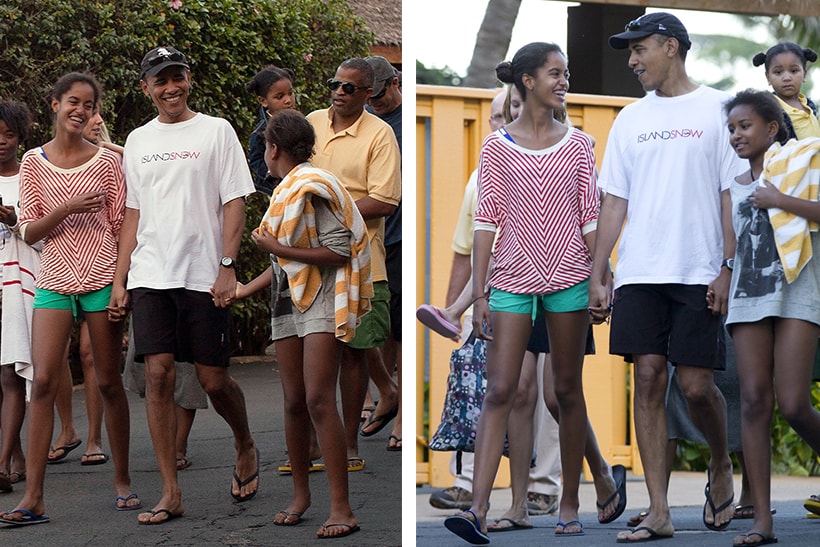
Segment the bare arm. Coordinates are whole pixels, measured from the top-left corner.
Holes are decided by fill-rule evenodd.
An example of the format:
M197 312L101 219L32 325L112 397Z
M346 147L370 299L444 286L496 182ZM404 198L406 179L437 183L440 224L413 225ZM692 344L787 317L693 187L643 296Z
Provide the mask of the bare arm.
M728 268L721 267L718 277L710 283L707 289L707 307L716 315L725 315L728 311L728 298L732 273ZM728 189L721 192L721 220L723 236L723 258L734 258L736 249L736 238L732 222L732 205L730 192Z
M74 196L39 219L26 223L24 240L30 245L46 237L66 218L72 214L97 213L105 206L105 192L95 191Z
M611 286L607 287L608 279L610 279L609 262L610 257L622 228L627 212L628 200L607 194L603 200L595 234L595 243L591 249L593 260L589 292L589 307L597 321L600 314L607 315L612 301Z
M492 244L495 237L495 232L483 230L474 231L472 291L473 313L473 331L480 338L492 340L492 326L485 287L489 268Z
M357 208L365 221L376 218L385 217L389 216L396 210L397 206L380 201L369 196L366 196L356 201Z
M284 246L271 234L266 230L258 228L252 232L251 236L258 248L269 253L273 254L278 257L299 262L321 266L339 266L343 265L351 259L339 254L324 246L307 248Z
M237 257L245 220L245 198L236 198L223 205L223 256L234 258ZM235 296L236 286L236 269L219 266L217 278L211 290L214 300L214 304L218 307L226 307Z
M454 254L450 277L448 289L445 302L445 306L449 306L453 304L470 279L472 271L471 260L471 256L455 252Z
M127 309L130 305L130 298L126 290L128 272L130 268L131 255L137 244L136 236L140 215L139 210L126 207L118 239L118 253L117 264L112 285L112 292L108 308L109 314L109 320L118 321L124 317Z
M782 193L768 181L765 181L765 186L757 188L753 193L750 200L756 208L765 209L775 207L804 218L810 221L820 222L820 202L802 199L787 195Z

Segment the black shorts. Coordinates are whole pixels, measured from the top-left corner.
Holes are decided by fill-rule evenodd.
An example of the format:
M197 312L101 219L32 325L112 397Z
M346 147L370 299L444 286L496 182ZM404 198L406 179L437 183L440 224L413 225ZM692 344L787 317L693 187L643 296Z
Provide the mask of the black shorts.
M390 314L391 336L397 342L401 342L401 284L402 280L401 271L401 260L402 246L400 241L386 247L386 270L388 281L388 285L390 292Z
M533 326L531 334L528 341L527 350L533 353L542 353L546 354L550 353L549 341L545 313L540 313ZM592 325L590 325L587 336L585 354L590 355L595 354L595 346Z
M720 347L719 334L721 327L720 316L713 315L706 305L707 286L703 285L665 284L636 284L621 286L614 294L610 335L610 353L623 356L630 362L633 355L662 355L675 365L679 364L721 370L726 367Z
M142 356L148 354L173 353L175 361L214 366L228 366L230 357L229 322L229 312L227 308L219 308L214 305L212 296L208 293L183 289L153 289L139 288L131 291L135 350L137 360L142 361Z

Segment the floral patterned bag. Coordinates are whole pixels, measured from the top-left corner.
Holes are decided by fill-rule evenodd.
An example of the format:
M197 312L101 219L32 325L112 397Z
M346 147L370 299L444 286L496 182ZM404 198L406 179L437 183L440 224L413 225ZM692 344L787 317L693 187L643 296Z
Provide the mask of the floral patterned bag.
M485 367L486 363L486 353L485 342L471 334L460 348L453 351L450 360L450 373L448 377L448 385L440 424L429 444L430 450L443 451L457 451L457 467L460 467L460 452L474 452L479 417L487 383Z

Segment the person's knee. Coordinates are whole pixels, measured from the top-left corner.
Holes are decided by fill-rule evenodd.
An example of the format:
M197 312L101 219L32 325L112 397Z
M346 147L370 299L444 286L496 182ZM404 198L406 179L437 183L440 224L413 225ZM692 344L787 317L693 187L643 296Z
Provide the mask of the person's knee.
M219 397L229 386L231 379L226 370L212 366L213 370L209 369L207 373L202 373L198 374L199 380L202 387L209 397Z
M517 390L517 384L504 379L500 379L490 384L488 384L483 403L486 406L507 406L512 404Z
M697 407L710 404L713 398L719 395L719 391L714 382L713 378L701 375L690 377L681 376L680 381L681 389L691 408Z

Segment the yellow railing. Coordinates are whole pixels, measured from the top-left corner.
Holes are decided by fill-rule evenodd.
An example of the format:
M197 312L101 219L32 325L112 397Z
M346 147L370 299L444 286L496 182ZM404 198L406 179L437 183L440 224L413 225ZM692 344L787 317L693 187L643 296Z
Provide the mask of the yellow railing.
M451 241L465 186L470 173L477 167L481 142L489 130L490 103L497 91L489 90L419 85L416 89L416 211L417 243L416 253L417 305L426 302L443 305L447 289L453 254ZM595 326L597 354L586 358L583 378L589 415L603 455L611 463L620 463L642 474L633 433L628 441L628 419L627 387L630 371L622 359L610 356L608 350L608 325ZM416 336L417 398L416 439L417 484L429 484L434 487L452 486L453 477L449 473L449 453L429 451L426 444L438 425L445 395L450 353L456 347L455 343L427 331L417 323ZM604 153L608 132L619 110L634 99L590 95L568 94L568 111L572 124L595 138L598 166ZM508 472L501 467L496 486L508 486ZM425 401L425 384L429 387Z

